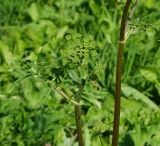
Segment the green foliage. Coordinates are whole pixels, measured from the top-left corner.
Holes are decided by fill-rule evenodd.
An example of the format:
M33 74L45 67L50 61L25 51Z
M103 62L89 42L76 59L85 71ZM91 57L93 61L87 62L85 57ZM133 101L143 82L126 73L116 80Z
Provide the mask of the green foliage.
M111 143L114 100L115 70L119 24L119 20L123 4L122 0L120 4L103 0L75 0L49 0L45 1L41 0L20 0L3 0L0 4L0 109L0 145L5 146L30 146L34 145L43 146L47 143L56 146L76 146L76 129L75 125L73 103L61 96L55 89L55 85L59 87L71 100L74 100L74 93L78 91L78 86L82 78L87 79L83 94L81 103L83 128L86 146L93 146L110 145ZM126 43L124 50L124 59L122 96L119 146L158 146L160 142L160 112L159 108L160 100L160 74L159 70L160 64L160 51L159 47L160 33L160 20L159 22L160 13L159 9L160 5L158 1L149 0L147 1L141 1L131 22L129 32L130 36Z

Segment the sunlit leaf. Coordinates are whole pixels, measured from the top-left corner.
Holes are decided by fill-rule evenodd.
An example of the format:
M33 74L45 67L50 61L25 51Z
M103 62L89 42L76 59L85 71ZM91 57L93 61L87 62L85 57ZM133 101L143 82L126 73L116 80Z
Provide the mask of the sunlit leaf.
M33 21L38 21L39 17L39 12L38 11L37 4L36 3L32 3L29 8L28 10L28 14L29 14Z
M158 110L159 109L157 105L145 95L134 88L130 86L124 85L122 87L122 91L127 98L131 98L142 102L146 104L150 107L154 109L154 110Z

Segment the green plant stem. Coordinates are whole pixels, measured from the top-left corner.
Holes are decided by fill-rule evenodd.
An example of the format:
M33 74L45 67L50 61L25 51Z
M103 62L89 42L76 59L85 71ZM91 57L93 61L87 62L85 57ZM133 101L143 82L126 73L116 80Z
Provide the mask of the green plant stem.
M101 146L104 146L103 143L101 135L99 135L99 139L101 144Z
M116 70L116 78L115 95L115 99L114 116L114 122L113 131L112 146L118 146L118 137L119 129L120 113L120 100L121 88L121 84L122 68L122 57L124 44L125 38L126 25L128 13L131 2L131 0L127 0L124 8L122 18L121 20L120 35L118 49L117 61Z
M80 83L78 94L77 92L75 99L76 97L76 102L79 104L75 105L75 117L76 121L77 133L79 146L84 146L83 134L82 130L81 119L81 111L80 102L81 96L83 92L83 90L85 83L86 80L82 79L81 84Z

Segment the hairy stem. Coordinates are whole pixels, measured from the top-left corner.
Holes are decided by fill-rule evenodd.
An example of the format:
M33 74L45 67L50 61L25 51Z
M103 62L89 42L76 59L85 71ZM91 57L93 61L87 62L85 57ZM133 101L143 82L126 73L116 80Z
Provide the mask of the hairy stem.
M78 140L79 146L84 146L83 133L82 131L81 118L80 100L83 92L83 90L85 83L86 80L82 79L81 84L80 84L78 93L76 95L76 102L79 104L75 105L75 115L76 123Z
M122 18L121 20L120 35L118 49L117 61L116 70L116 78L115 95L115 99L114 116L114 122L113 131L112 146L118 146L118 137L119 129L120 113L120 101L121 87L121 83L122 67L122 57L124 44L125 38L126 25L128 13L131 2L131 0L127 0L124 8Z

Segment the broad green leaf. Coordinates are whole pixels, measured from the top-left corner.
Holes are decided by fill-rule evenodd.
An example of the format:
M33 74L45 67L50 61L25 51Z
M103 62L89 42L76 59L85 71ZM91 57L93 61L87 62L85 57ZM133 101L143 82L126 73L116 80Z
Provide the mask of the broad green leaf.
M99 15L99 11L100 11L98 6L95 1L96 0L89 0L89 5L91 9L95 16L96 14L96 16Z
M0 41L0 53L2 53L2 55L4 58L7 64L10 65L13 61L13 56L10 50L9 49L9 48L4 42Z
M145 0L145 3L144 4L149 8L153 7L155 3L155 1L153 0Z
M44 39L44 34L46 27L45 25L33 23L29 23L28 25L25 25L24 29L25 35L26 33L30 40L31 38L32 42L33 40L32 45L38 45L36 44L41 45L43 43Z
M150 107L154 109L155 110L159 110L158 106L151 100L145 95L134 88L123 84L122 87L122 91L124 95L128 98L131 98L142 102L146 104Z
M57 33L57 38L59 38L59 39L64 37L64 35L68 29L68 26L64 26L63 28L59 28L59 31Z
M147 143L150 137L151 136L147 133L144 133L144 130L143 132L139 123L138 125L136 125L135 129L132 131L131 136L134 142L135 146L144 146L145 144L146 143Z
M158 92L160 96L160 82L158 76L158 70L155 68L142 68L141 70L140 68L140 72L145 78L145 79L153 83L154 83L154 84L158 91Z
M147 80L151 82L156 83L158 81L158 77L156 73L156 70L153 68L142 68L141 67L140 72L145 78Z
M32 97L28 97L28 99L27 97L28 103L29 108L34 109L36 109L44 105L44 103L45 105L47 101L49 96L50 92L51 89L44 86L44 88L43 86L39 93L36 94Z
M37 20L38 22L39 16L39 12L38 11L37 4L36 3L32 3L29 8L28 11L28 13L32 19L32 20L36 22Z

